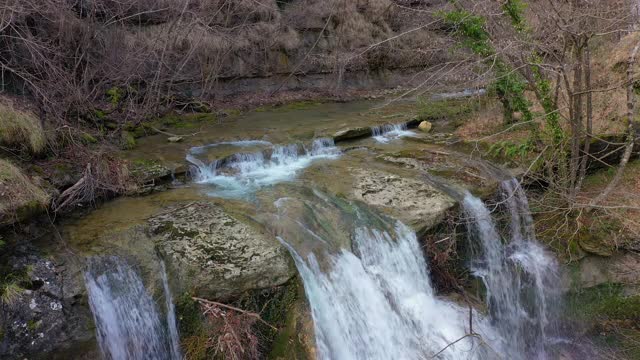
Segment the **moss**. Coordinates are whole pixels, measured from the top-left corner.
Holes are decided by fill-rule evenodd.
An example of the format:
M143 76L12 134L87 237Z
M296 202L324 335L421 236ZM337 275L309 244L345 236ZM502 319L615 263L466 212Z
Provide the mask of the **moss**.
M274 339L269 353L266 359L286 359L305 360L313 358L309 351L308 344L305 344L303 336L305 332L301 327L306 306L306 301L304 293L304 289L299 279L294 279L288 287L287 292L281 304L282 313L280 315L280 321L279 326L280 330ZM306 335L313 336L312 332Z
M30 319L27 323L27 327L30 331L34 331L36 330L42 325L42 321L40 320Z
M192 299L192 294L186 292L176 299L175 308L178 321L179 331L181 337L183 350L187 359L192 360L203 360L207 358L208 338L205 320L201 312L199 304Z
M570 293L567 300L570 316L577 319L588 322L611 320L640 320L640 296L625 296L622 284L606 283L597 286L585 289L581 289Z
M183 338L200 334L203 330L204 322L198 303L193 300L191 294L187 292L183 294L178 298L176 300L176 312L178 320L180 333Z
M122 131L121 136L121 146L123 149L128 150L135 148L136 144L136 142L135 138L132 133L131 133L127 131Z
M106 112L100 109L96 109L93 111L93 115L95 119L99 120L103 120L105 119L107 115Z

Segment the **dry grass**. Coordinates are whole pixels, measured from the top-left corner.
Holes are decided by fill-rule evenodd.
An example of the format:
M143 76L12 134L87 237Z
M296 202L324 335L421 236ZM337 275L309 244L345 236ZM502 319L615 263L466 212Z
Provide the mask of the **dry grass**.
M13 104L8 99L0 103L0 144L15 148L22 148L36 154L42 153L46 145L46 139L44 131L39 118L30 112L16 109Z
M40 210L47 206L50 199L49 195L42 189L36 185L14 165L6 160L0 159L0 225L5 225L21 219L34 211Z

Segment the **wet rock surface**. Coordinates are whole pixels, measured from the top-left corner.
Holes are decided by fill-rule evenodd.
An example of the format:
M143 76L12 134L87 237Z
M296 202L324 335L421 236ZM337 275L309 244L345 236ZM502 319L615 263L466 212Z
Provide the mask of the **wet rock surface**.
M93 320L86 300L81 265L70 260L59 257L49 259L38 253L31 246L22 246L9 259L9 263L12 268L10 275L16 276L17 294L3 302L0 317L0 328L2 332L0 339L0 358L7 359L37 358L46 359L57 359L72 358L65 354L73 353L75 349L83 348L82 354L92 353L91 348L95 350L94 335L92 327ZM80 353L75 353L74 358L81 358Z
M283 284L295 274L295 268L286 250L276 239L250 220L230 215L217 205L204 201L185 204L177 204L149 220L150 229L161 252L163 253L169 269L186 290L192 290L200 296L217 299L230 297L251 289L266 288Z
M376 170L354 169L355 180L353 192L356 198L390 213L394 217L413 227L416 231L420 232L433 226L442 220L447 210L455 205L455 201L426 183L417 179L407 178L394 174Z

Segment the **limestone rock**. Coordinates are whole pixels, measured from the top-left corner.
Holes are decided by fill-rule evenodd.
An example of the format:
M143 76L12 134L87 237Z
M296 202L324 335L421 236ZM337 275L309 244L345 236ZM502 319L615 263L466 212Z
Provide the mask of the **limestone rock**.
M192 290L200 296L215 299L222 299L243 293L248 290L266 288L283 284L295 274L295 268L286 249L259 225L251 220L230 215L217 205L204 201L185 205L178 205L149 219L150 229L159 248L164 254L170 271L185 288L181 290Z
M432 123L428 121L422 121L418 126L419 130L420 130L423 132L430 132L432 128Z
M455 200L422 181L376 170L369 170L359 169L355 171L354 194L357 199L382 209L411 227L417 232L421 233L441 221L447 211L455 205Z
M333 135L334 142L337 142L367 137L372 135L372 129L368 127L358 127L356 128L352 128L341 130L337 132Z

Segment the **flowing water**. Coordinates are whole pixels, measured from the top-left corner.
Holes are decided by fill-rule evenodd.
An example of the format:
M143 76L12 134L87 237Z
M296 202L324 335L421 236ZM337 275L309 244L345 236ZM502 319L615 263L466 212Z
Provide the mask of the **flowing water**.
M192 151L186 159L193 165L192 170L195 181L201 184L213 185L214 189L208 192L210 196L229 197L242 197L253 192L262 187L293 179L299 172L315 161L325 159L334 159L340 156L341 152L335 145L332 139L326 138L321 138L313 141L309 147L300 144L276 145L266 152L240 153L234 155L223 163L216 159L208 164L196 157Z
M408 129L407 123L401 123L397 124L388 124L372 127L373 138L380 143L387 143L393 140L398 139L404 137L410 137L415 136L414 132Z
M480 249L479 254L472 261L471 267L474 274L483 280L486 290L486 299L492 323L502 336L511 359L544 359L548 358L546 348L551 342L548 333L553 331L551 308L557 306L557 294L554 290L559 282L558 269L555 261L536 240L531 217L526 197L518 182L513 179L501 183L502 195L502 203L506 208L509 215L509 235L503 240L492 217L491 212L481 200L467 193L462 203L472 237L471 241L478 241Z
M321 245L333 243L296 220L299 227L297 234L307 234L307 240L316 244L315 250L307 253L298 250L300 241L290 241L285 234L278 238L290 250L303 280L306 294L312 310L319 359L369 359L373 360L402 359L428 359L437 354L440 359L480 359L491 358L499 349L486 347L474 337L465 337L469 332L469 310L454 303L437 297L429 279L428 267L414 232L398 221L395 226L386 226L378 221L374 222L361 215L364 210L356 210L357 217L352 230L352 248L333 251ZM481 315L473 312L473 331L479 334L487 343L496 343L498 335ZM279 222L287 221L284 217L303 217L295 211L285 215L280 215ZM289 199L279 199L277 205L282 208ZM345 229L344 224L335 227Z
M358 171L387 165L373 164L381 153L403 146L418 146L408 151L429 154L429 148L416 141L404 145L400 138L419 136L400 123L371 128L376 144L356 155L339 149L330 138L320 138L306 143L296 142L286 145L264 140L223 140L190 148L187 155L195 187L210 196L253 207L256 220L266 226L291 253L303 282L314 324L318 358L343 360L412 359L548 359L548 345L556 334L552 309L557 307L557 265L536 240L526 196L516 180L501 182L501 200L492 211L479 199L466 192L451 196L460 200L467 218L470 237L476 251L470 263L473 274L482 280L486 291L487 312L471 310L467 305L439 296L432 287L428 264L414 231L398 221L381 214L380 208L349 200L349 180L337 191L318 190L321 175L299 176L310 168L328 178L326 184L339 183ZM101 351L109 359L181 359L174 307L164 263L160 263L164 311L160 311L135 270L117 257L90 258L85 278ZM390 188L407 169L386 171L385 180ZM507 214L506 231L501 231L498 214ZM328 172L328 167L337 162L343 164Z
M166 323L161 320L161 315L154 300L147 291L139 275L123 260L114 256L107 257L93 257L88 260L88 268L85 274L85 280L89 296L89 303L94 316L98 341L103 356L107 359L120 360L157 359L176 360L180 359L179 341L175 321L175 315L169 290L168 283L164 288L167 308ZM163 281L167 278L162 265Z

